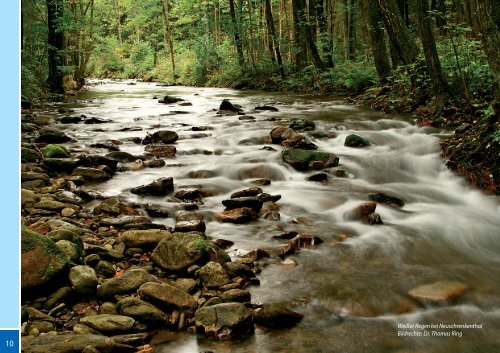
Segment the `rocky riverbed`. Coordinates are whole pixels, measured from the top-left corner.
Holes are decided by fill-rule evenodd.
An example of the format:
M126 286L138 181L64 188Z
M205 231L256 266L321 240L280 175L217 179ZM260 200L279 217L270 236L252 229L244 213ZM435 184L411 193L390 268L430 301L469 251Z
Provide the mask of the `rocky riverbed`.
M309 215L291 217L287 197L270 187L285 180L278 169L262 167L256 158L257 166L243 170L246 186L219 185L215 187L196 181L214 177L210 169L195 169L186 174L193 183L169 174L179 154L187 154L187 149L178 151L180 129L164 128L160 122L148 131L132 126L121 127L121 131L135 135L124 138L109 137L85 148L72 129L92 125L100 134L112 119L75 113L61 105L47 114L43 109L23 111L21 122L22 137L21 156L21 196L22 352L150 352L158 349L159 334L185 332L214 341L243 342L254 335L255 330L286 332L307 319L309 300L283 300L281 295L261 301L253 300L252 291L266 291L269 283L265 268L273 263L294 268L301 265L301 252L325 246L335 250L359 234L353 228L316 225ZM334 180L348 180L354 176L349 164L319 141L338 137L335 132L319 130L312 119L281 119L277 105L239 106L226 98L213 103L215 109L205 115L224 117L239 124L263 121L272 125L265 134L244 140L258 151L275 155L275 163L300 175L309 183L327 186ZM420 311L428 306L459 303L473 293L473 285L462 276L448 275L412 282L405 295L393 295L389 302L376 307L352 294L348 300L337 297L328 310L338 316L375 317L383 314L398 315ZM392 223L396 215L404 215L405 200L399 194L382 190L364 191L364 196L339 208L342 220L369 233L369 229L384 226L385 216L377 211L382 208ZM240 246L221 232L210 232L209 224L238 226L220 229L275 229L266 236L274 242L243 251L236 251ZM344 149L368 149L377 143L356 132L345 136ZM123 175L129 178L127 192L136 196L109 195L102 187ZM190 138L197 140L209 137L214 126L185 123L181 129L189 129ZM179 97L169 95L155 98L155 104L181 109L192 104ZM196 153L200 155L218 155L207 145ZM133 175L154 174L145 184ZM182 114L182 110L171 110L171 114ZM263 111L265 118L253 117ZM472 294L472 303L481 302ZM296 351L310 351L302 347Z

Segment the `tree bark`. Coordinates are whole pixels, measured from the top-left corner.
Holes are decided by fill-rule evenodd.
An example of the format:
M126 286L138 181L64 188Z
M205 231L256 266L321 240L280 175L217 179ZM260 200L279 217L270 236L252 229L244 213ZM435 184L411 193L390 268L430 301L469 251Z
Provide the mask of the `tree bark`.
M418 56L419 50L408 29L400 13L395 0L378 0L378 1L383 17L384 24L390 40L396 51L398 57L404 65L407 65L415 62Z
M329 68L333 68L334 65L333 60L333 54L332 41L329 35L328 30L328 23L327 18L326 9L324 4L325 0L317 0L317 10L318 20L320 35L320 42L321 48L323 55L326 61L326 66Z
M164 1L166 0L160 0L161 5L165 31L167 35L167 39L170 55L172 67L173 75L174 79L177 78L176 71L175 62L172 33L169 19L168 4Z
M115 16L116 16L117 26L117 30L118 40L120 47L121 47L123 43L122 36L121 18L121 14L120 9L119 0L114 0Z
M428 0L415 0L415 4L417 16L417 29L421 40L428 72L431 82L433 90L436 96L446 93L448 90L448 86L443 76L440 62L436 47L436 46L429 9Z
M368 31L370 44L378 77L379 77L380 82L384 82L391 71L391 67L385 41L385 34L383 29L382 16L376 0L365 0L362 4L361 9L364 17L367 21Z
M270 1L271 0L265 0L266 12L266 19L268 31L270 39L270 48L271 50L274 43L274 49L276 54L276 58L278 63L278 69L282 77L285 76L282 59L279 44L276 38L276 34ZM272 58L274 57L274 53L270 53L272 54Z
M296 28L298 32L300 43L301 52L302 51L309 49L314 66L322 71L325 67L325 66L319 54L313 38L311 32L310 27L308 23L305 9L305 5L306 5L304 0L292 0L293 9L294 15L294 23L296 20Z
M304 17L304 7L305 5L303 0L291 0L292 4L292 8L294 36L294 44L295 48L294 55L294 61L296 70L301 70L306 66L307 60L307 45L303 33L304 21L306 20Z
M63 80L63 71L62 73L63 59L62 52L64 45L64 36L63 32L57 28L57 22L62 15L63 7L63 0L46 0L47 8L48 40L48 73L47 84L50 91L56 93L64 93Z
M230 9L230 13L233 29L233 34L237 51L239 65L242 67L244 64L244 59L243 54L242 45L240 37L238 21L237 22L234 3L234 0L229 0Z

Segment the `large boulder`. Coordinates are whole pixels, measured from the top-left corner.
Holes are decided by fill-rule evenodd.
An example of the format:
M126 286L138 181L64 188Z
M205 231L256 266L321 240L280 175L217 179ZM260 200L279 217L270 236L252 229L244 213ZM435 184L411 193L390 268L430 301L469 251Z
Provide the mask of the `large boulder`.
M144 284L139 288L138 293L140 295L141 299L152 303L166 310L172 311L176 310L187 311L194 311L197 306L197 302L193 296L186 292L174 286L164 283L162 284L149 282Z
M246 207L252 208L254 210L259 212L262 207L263 203L259 198L255 197L241 197L237 198L233 198L221 201L223 205L226 206L226 210L229 210L237 208Z
M103 282L98 288L98 293L101 297L106 298L112 298L116 295L122 295L131 293L136 291L139 287L145 283L150 282L157 282L156 277L141 269L132 269L127 271L120 276L109 279Z
M156 247L158 244L165 236L170 235L169 231L158 229L153 229L149 230L131 230L123 232L119 239L127 246L130 247L145 248L149 248Z
M198 270L198 275L201 281L205 287L210 288L215 288L220 287L230 282L229 276L220 263L215 262L211 261L205 265Z
M352 147L356 148L365 147L370 145L370 142L366 139L358 135L354 134L351 134L347 136L345 140L344 145L348 147Z
M84 317L80 319L80 323L88 326L102 333L117 333L131 330L135 324L135 320L130 317L122 315L101 314L99 315L93 315Z
M116 160L120 162L124 162L126 163L133 162L138 159L137 158L137 157L127 152L119 151L113 151L105 155L105 157Z
M165 196L174 190L173 178L171 177L164 178L160 178L156 180L149 184L136 187L131 189L131 192L135 194L144 195L161 196Z
M282 151L282 157L284 162L290 165L297 170L302 171L306 171L310 169L314 169L315 170L327 168L334 167L338 165L339 159L336 155L326 152L316 151L300 149L291 149Z
M52 128L43 128L39 130L39 135L35 140L35 142L40 143L50 143L48 144L55 143L63 143L67 142L71 140L71 138L69 137L63 132L59 130Z
M42 167L47 171L53 173L57 173L62 172L71 173L80 163L79 159L69 158L45 158L42 162Z
M69 262L68 257L55 244L52 240L26 228L22 228L21 235L21 290L29 290L39 286L47 284L66 272Z
M159 325L165 326L169 319L168 315L161 310L155 306L138 298L134 297L128 297L123 299L118 302L116 307L118 312L122 315L128 316L133 318L143 323L154 326Z
M295 134L295 132L292 128L286 127L276 127L270 132L272 143L279 144L285 140L289 139L289 138Z
M49 144L41 149L45 157L50 158L65 158L70 157L70 154L68 150L64 147L56 144Z
M195 232L188 233L173 233L165 236L154 250L152 254L151 259L161 267L170 270L177 271L184 270L193 265L206 260L209 254L209 247L203 234Z
M229 100L225 99L221 102L219 109L221 111L226 111L239 112L241 109L238 108L233 105Z
M23 147L21 149L21 162L24 163L33 163L38 161L42 159L43 158L41 154L39 152L29 148Z
M249 335L253 333L254 329L252 318L244 304L240 303L224 303L220 304L204 307L197 310L195 314L195 324L198 331L205 333L205 335L218 339L235 339Z
M284 302L266 302L259 310L254 313L254 320L256 324L267 327L272 328L280 328L291 327L295 325L302 320L304 315L291 310L288 307L288 303Z

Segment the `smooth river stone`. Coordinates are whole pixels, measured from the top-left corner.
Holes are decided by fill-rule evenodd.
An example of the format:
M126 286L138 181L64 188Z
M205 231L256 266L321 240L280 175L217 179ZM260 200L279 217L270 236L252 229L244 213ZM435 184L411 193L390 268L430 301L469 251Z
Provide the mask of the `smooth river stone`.
M471 287L467 284L462 282L451 280L445 280L439 281L433 283L427 284L412 289L407 293L413 298L421 301L442 302L450 302L457 298L463 296Z

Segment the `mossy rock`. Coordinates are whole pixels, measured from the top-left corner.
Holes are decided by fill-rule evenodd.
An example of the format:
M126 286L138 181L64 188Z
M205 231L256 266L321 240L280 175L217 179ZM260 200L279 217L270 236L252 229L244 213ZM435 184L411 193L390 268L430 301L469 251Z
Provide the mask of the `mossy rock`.
M192 265L202 263L208 259L210 246L207 243L205 235L197 232L185 233L180 233L178 232L165 236L154 250L152 254L151 259L161 267L173 271L177 271L186 269Z
M351 134L346 137L344 145L348 147L353 147L357 148L369 146L370 145L370 141L358 135L354 134Z
M23 228L21 234L21 286L22 290L26 290L38 287L52 281L60 275L67 269L69 261L66 255L55 244L52 240L39 234L27 228Z
M133 162L138 159L137 157L127 152L119 151L113 151L105 155L105 157L116 160L120 162Z
M21 149L21 162L24 163L34 163L43 158L38 152L32 149L23 147Z
M284 162L290 165L296 169L301 171L305 171L311 169L321 169L338 166L339 158L333 154L328 152L317 151L298 149L290 149L282 152L282 157Z
M70 154L68 150L64 147L56 144L49 144L43 148L42 149L43 154L48 158L66 158L70 156Z

